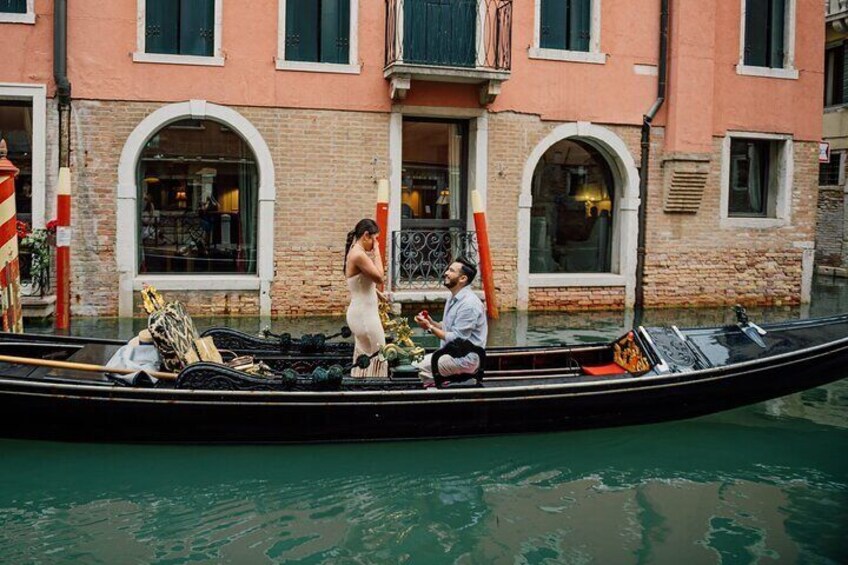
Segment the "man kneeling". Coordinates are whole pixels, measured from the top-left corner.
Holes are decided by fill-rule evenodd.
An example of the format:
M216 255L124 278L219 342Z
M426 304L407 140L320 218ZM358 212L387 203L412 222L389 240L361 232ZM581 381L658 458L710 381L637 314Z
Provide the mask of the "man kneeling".
M440 348L457 338L463 338L480 347L485 347L487 338L487 320L483 303L473 291L469 288L477 273L476 265L464 258L458 258L446 271L443 276L443 283L452 293L445 305L442 323L434 322L426 311L421 312L414 318L419 326L440 339ZM480 358L475 352L465 356L457 358L446 355L440 356L438 370L442 376L475 373L480 365ZM432 354L428 354L419 362L415 364L419 371L420 376L426 386L434 386L434 376L432 372Z

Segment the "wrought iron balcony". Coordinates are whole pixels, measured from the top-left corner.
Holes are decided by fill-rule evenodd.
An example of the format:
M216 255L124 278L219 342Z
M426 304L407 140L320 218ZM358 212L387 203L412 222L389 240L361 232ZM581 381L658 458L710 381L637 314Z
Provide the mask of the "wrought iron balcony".
M475 232L448 229L420 230L407 230L392 233L392 290L429 290L442 288L442 276L452 261L458 257L463 256L479 263L477 241ZM475 285L480 281L475 280Z
M482 104L491 103L499 92L501 82L509 78L511 63L512 0L386 0L386 56L384 76L391 80L391 94L393 99L403 99L411 86L411 80L423 80L481 84L480 98Z

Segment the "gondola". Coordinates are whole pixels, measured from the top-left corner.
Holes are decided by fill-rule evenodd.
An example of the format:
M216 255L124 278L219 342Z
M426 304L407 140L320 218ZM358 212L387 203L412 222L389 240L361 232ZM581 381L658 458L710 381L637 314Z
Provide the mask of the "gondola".
M582 345L488 348L483 372L440 382L439 388L424 389L419 380L399 371L384 379L350 378L340 364L350 359L343 344L319 351L283 350L274 338L242 346L275 366L272 375L250 376L220 364L201 362L186 367L172 381L148 379L128 384L104 373L33 365L37 363L101 363L124 343L116 340L0 333L0 354L30 361L0 363L0 436L80 441L237 443L353 441L451 437L581 429L651 423L698 416L778 397L848 377L848 315L756 325L741 311L736 324L709 328L637 327L613 342Z

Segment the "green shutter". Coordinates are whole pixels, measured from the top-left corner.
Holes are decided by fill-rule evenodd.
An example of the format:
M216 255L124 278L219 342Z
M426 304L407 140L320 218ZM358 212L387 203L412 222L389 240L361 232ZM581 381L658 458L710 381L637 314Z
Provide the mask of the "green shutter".
M0 0L0 13L14 13L25 14L27 11L26 0Z
M837 58L837 62L841 65L842 69L841 78L838 72L834 74L841 79L842 82L840 91L841 95L840 100L834 100L834 104L844 103L848 102L848 42L843 42L841 56Z
M745 44L744 61L745 65L764 67L768 65L768 49L769 5L769 0L746 0L745 27Z
M785 0L771 0L770 27L770 37L769 66L773 68L784 68L784 43L786 12L785 11Z
M286 0L286 33L285 56L286 60L315 62L319 61L319 5L318 0Z
M568 49L575 51L589 51L591 18L591 0L570 0L569 4L568 41Z
M179 29L180 33L179 42L181 55L211 56L214 54L214 35L215 31L214 18L214 0L180 0L180 18Z
M179 53L178 42L179 3L173 0L146 0L145 17L145 51L148 53L175 54Z
M349 64L349 42L350 20L349 0L321 0L321 47L320 62Z
M552 49L568 49L566 41L568 0L542 0L541 6L540 23L540 47Z
M475 65L476 42L476 0L404 0L404 49L403 56L405 61L430 65L471 67Z

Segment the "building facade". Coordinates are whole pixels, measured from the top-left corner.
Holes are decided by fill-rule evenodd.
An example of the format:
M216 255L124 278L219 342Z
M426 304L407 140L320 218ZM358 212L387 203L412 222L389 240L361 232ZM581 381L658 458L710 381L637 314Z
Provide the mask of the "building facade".
M848 148L848 116L845 111L848 106L848 90L845 83L846 78L845 67L848 61L845 55L848 44L848 0L828 0L826 8L824 71L824 90L823 141L828 145L829 153L823 156L819 176L819 203L816 245L816 263L819 271L830 274L848 275L848 252L845 210L845 182L846 152Z
M822 92L823 4L817 0L448 0L257 0L248 4L221 0L75 0L67 11L67 77L72 88L65 115L54 75L54 1L0 0L0 41L6 57L0 71L0 135L19 140L11 156L23 170L19 208L37 228L53 217L55 175L64 154L71 167L74 199L72 250L72 312L77 315L129 315L140 312L136 292L146 282L184 300L193 313L295 316L344 312L348 297L341 266L345 236L358 219L374 215L378 179L390 180L389 284L399 302L431 302L445 298L436 276L452 255L476 252L470 192L477 189L485 203L500 307L533 310L613 309L633 306L637 295L640 224L644 238L642 290L645 306L792 304L808 300L813 268ZM644 116L656 104L648 145L642 143ZM669 4L667 49L662 49L662 8Z

